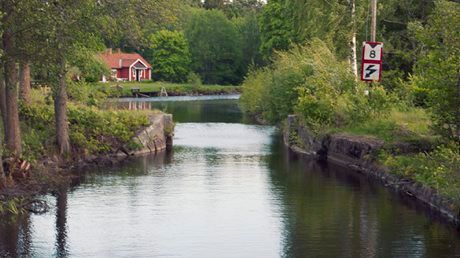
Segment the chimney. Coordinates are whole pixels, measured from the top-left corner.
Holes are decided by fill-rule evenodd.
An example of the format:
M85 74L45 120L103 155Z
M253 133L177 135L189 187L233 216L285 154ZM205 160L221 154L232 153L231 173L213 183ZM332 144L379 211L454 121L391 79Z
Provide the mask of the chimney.
M116 51L116 53L121 53L121 49L119 48L117 48Z
M107 48L106 51L107 54L112 54L112 48Z

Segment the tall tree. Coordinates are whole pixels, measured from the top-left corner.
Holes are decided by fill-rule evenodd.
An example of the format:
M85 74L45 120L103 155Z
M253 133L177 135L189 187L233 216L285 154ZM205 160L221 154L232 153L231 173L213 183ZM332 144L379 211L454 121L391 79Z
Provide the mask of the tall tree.
M129 51L134 50L139 51L148 46L148 36L161 29L170 29L178 25L178 17L182 14L183 3L179 0L132 0L128 1L110 0L98 0L99 8L99 14L102 16L98 24L103 38L106 45L113 48L118 47Z
M412 81L416 86L425 89L428 93L428 105L433 114L434 126L439 132L447 138L456 141L460 144L460 32L456 27L460 22L460 3L451 2L444 0L437 0L435 9L424 26L421 22L414 22L410 24L410 28L419 42L421 51L419 60L417 60Z
M27 60L25 61L20 62L19 67L19 81L20 79L19 85L20 95L20 99L26 103L30 103L31 80L31 75L30 64Z
M38 0L4 0L0 6L0 13L3 13L0 31L2 32L2 49L3 51L2 62L5 86L4 91L0 89L0 104L4 110L3 114L5 131L5 142L10 155L21 156L21 136L19 120L18 99L18 83L19 85L17 66L18 63L27 64L35 51L42 48L45 40L35 40L29 35L35 35L41 26L41 20L43 16L43 7L46 2ZM23 64L21 72L23 80L21 79L22 85L30 84L30 78L28 66Z
M255 11L248 11L244 16L236 17L231 20L236 26L241 38L241 49L243 54L242 63L242 72L241 77L245 76L250 66L261 66L264 64L262 55L260 51L260 47L261 43L260 38L260 30L257 18L258 13Z
M292 42L295 42L295 35L293 27L292 12L291 8L286 3L286 1L280 0L270 0L264 7L259 19L261 39L261 50L265 57L269 58L274 50L284 50L288 49Z
M204 7L207 9L223 9L225 4L230 1L226 0L205 0L204 3Z
M69 61L75 53L78 45L83 42L90 42L94 34L94 30L95 22L99 16L96 13L96 2L89 0L74 1L72 0L54 0L48 5L46 10L49 18L48 22L49 42L50 42L48 55L52 60L50 68L52 74L54 78L50 78L53 86L56 138L59 154L64 155L70 152L70 144L69 127L67 113L67 103L68 99L67 90Z
M186 80L190 70L190 56L189 45L183 33L176 31L161 30L149 37L150 47L145 55L152 64L155 64L152 69L152 75L153 79L175 82L182 82Z
M5 125L6 143L7 148L10 154L18 156L21 155L21 140L18 105L18 75L16 65L17 60L15 50L16 39L15 34L16 23L20 18L20 12L18 12L18 2L11 0L4 0L1 7L4 14L2 20L2 31L3 33L2 38L3 60L5 84L5 92L6 108L5 113L6 121Z
M212 10L194 9L190 18L185 27L185 34L190 46L190 50L192 57L192 70L200 75L205 83L214 84L214 83L225 84L232 84L239 83L241 79L242 60L241 39L236 27L220 10Z

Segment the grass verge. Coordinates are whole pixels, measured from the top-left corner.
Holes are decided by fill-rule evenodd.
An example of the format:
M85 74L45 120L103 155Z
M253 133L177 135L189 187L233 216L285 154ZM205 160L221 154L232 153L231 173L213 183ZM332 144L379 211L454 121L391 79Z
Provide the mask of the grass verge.
M192 84L186 83L182 84L162 82L119 82L117 83L98 83L98 86L103 87L107 87L108 84L110 88L118 88L117 95L119 97L131 97L133 88L139 89L140 93L149 94L158 94L162 88L165 88L169 96L196 95L210 95L233 94L237 94L241 92L241 87L239 86L210 85Z

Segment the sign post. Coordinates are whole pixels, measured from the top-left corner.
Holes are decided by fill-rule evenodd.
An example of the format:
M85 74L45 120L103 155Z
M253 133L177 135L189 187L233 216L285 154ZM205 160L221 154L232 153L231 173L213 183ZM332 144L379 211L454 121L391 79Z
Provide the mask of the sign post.
M363 47L361 73L361 80L369 82L373 82L375 81L380 82L381 78L382 67L383 47L383 42L364 42Z

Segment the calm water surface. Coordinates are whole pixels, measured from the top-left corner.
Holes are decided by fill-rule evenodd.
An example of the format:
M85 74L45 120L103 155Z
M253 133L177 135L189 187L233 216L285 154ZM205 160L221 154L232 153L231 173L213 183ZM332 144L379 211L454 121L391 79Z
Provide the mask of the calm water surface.
M351 171L328 164L319 164L307 158L292 154L285 149L275 127L252 125L244 119L235 99L203 100L188 99L188 101L152 102L147 105L173 113L177 123L173 152L133 159L116 168L82 171L82 179L70 189L65 189L58 195L44 196L53 208L48 214L25 216L14 221L1 221L0 226L0 256L45 257L277 257L460 257L460 236L458 232L432 218L426 212Z

